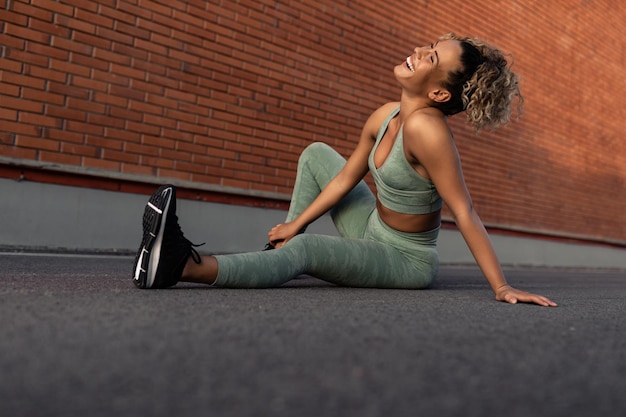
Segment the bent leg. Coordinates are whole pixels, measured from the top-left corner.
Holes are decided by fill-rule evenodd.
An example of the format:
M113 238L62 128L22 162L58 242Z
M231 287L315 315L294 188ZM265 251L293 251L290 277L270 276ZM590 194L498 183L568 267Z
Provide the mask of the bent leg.
M302 153L299 158L297 174L289 210L286 221L292 221L310 205L331 180L336 176L346 163L345 159L331 147L321 142L317 142L308 146ZM375 199L370 189L364 181L360 181L355 188L338 203L336 207L331 210L331 217L341 236L357 238L362 237L367 223L367 219L375 207Z
M296 236L281 248L273 251L228 255L217 255L218 275L214 285L231 288L265 288L279 286L301 274L309 274L325 281L343 286L358 287L415 289L428 287L434 281L436 270L432 266L435 253L428 250L424 251L423 262L417 263L411 262L397 250L389 245L371 240L355 239L310 234Z

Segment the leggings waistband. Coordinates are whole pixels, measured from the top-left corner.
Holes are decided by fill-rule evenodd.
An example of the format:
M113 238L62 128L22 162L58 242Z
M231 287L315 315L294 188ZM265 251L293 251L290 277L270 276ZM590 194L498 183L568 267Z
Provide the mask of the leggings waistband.
M378 240L382 242L387 243L393 246L399 246L403 249L414 249L416 245L423 247L436 247L440 227L428 231L416 233L404 232L394 229L382 221L377 210L374 210L369 219L368 229L366 237L374 240Z

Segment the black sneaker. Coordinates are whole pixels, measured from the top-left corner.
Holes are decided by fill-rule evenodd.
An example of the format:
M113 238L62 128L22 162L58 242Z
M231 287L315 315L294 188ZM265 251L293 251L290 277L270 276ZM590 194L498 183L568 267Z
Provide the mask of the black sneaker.
M187 260L191 255L195 262L199 264L201 260L199 255L190 241L185 238L180 228L176 214L176 196L175 187L171 185L164 185L159 188L150 198L146 206L143 217L143 238L136 257L133 270L133 283L140 288L165 288L175 285L179 280Z

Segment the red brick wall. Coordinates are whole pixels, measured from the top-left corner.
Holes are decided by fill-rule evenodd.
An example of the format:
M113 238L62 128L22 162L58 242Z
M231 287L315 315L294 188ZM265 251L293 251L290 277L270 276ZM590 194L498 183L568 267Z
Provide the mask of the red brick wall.
M626 3L587 0L502 2L465 0L397 2L353 0L265 1L27 0L0 0L0 155L13 164L25 161L69 167L74 171L99 169L123 175L157 176L250 191L288 194L291 190L298 153L311 141L326 141L348 156L369 113L383 102L399 98L391 69L418 44L424 44L449 31L480 36L514 55L526 100L525 113L521 121L494 133L473 134L460 117L451 118L469 187L483 220L491 225L625 242L626 151L624 141L625 101L623 24L626 19Z

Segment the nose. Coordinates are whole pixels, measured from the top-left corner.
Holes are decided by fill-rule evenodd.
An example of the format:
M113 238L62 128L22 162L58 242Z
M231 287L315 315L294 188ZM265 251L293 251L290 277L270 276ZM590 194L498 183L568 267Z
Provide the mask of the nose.
M428 51L426 47L416 47L414 50L414 52L418 58L419 59L428 54L429 51Z

